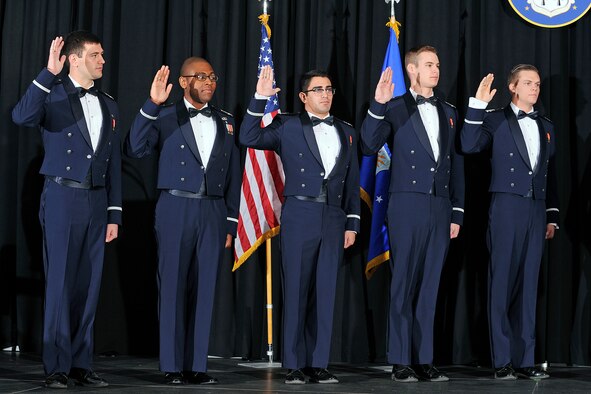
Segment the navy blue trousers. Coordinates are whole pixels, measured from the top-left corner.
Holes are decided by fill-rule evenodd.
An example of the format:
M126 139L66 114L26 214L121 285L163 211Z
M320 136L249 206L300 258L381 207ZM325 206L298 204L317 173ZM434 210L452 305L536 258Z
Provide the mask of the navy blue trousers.
M449 199L421 193L391 193L389 198L388 215L388 227L390 246L390 265L392 274L390 292L387 359L390 364L427 364L433 362L433 327L440 276L450 241L450 228L452 207Z
M532 367L534 363L535 337L535 324L538 278L545 238L546 222L545 201L526 198L506 193L493 193L489 213L488 245L490 252L489 281L489 306L488 304L491 351L494 367L499 368L510 362L516 367Z
M343 209L316 202L301 201L288 196L282 209L281 224L282 272L284 301L283 308L283 332L282 363L285 368L296 369L307 367L326 368L329 361L336 287L338 268L344 254L344 237L346 217Z
M69 188L46 179L40 202L39 216L43 237L43 250L45 277L45 298L43 340L43 362L46 375L56 372L68 373L72 367L87 369L91 368L94 348L93 335L93 326L100 288L103 264L107 219L107 195L105 189L89 190Z
M160 332L160 369L165 372L175 372L186 371L203 372L207 371L207 358L213 305L218 268L223 257L227 231L227 210L223 199L208 200L178 197L162 191L157 203L155 217L155 228L158 245L158 278L159 295L158 308Z

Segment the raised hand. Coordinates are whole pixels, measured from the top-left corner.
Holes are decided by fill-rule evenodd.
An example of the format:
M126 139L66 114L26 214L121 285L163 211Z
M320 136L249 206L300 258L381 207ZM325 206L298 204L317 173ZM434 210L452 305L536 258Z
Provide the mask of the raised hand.
M59 74L62 70L66 59L65 55L60 56L61 51L64 45L63 37L57 36L51 43L47 66L48 71L55 75Z
M394 83L392 83L392 69L388 66L382 73L379 81L376 87L375 94L375 100L379 103L384 104L391 100L393 95L394 89Z
M475 98L488 103L492 100L498 89L494 89L491 91L492 84L494 80L494 74L490 73L484 77L479 85L478 89L476 93Z
M282 89L278 88L273 88L273 83L274 79L273 70L270 66L267 65L262 68L260 72L259 77L257 84L256 89L257 94L264 96L270 97L277 93Z
M170 73L170 70L168 66L163 65L157 72L152 83L150 93L150 98L155 104L159 105L165 102L168 98L172 88L172 84L167 84Z

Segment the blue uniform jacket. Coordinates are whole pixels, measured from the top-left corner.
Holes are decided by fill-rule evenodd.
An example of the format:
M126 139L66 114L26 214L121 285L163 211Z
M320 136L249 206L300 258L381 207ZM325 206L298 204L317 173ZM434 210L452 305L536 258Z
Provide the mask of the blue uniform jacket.
M310 118L306 112L299 115L277 115L271 124L265 128L261 128L260 124L266 102L265 100L252 99L249 106L241 127L240 138L241 144L256 149L273 150L280 156L285 174L284 197L297 195L312 197L318 197L325 177L325 172ZM335 124L341 143L341 153L332 171L326 180L327 196L327 204L341 208L347 216L346 230L358 232L360 227L359 168L357 156L357 137L354 128L345 122L335 118Z
M159 152L159 158L157 188L165 190L174 189L197 193L205 179L207 195L224 198L228 216L227 233L235 236L237 228L241 181L240 162L240 155L234 136L235 127L232 115L211 106L217 133L208 164L207 169L203 166L195 139L188 112L182 100L173 105L159 106L148 99L145 103L134 121L126 141L126 153L131 157L140 158L155 152Z
M555 149L554 126L548 119L539 116L536 120L540 134L540 154L536 168L532 169L523 135L516 116L511 107L507 106L503 109L489 111L468 107L464 124L461 133L461 142L463 151L467 153L473 153L491 149L491 157L492 175L489 192L497 192L510 193L525 196L531 193L533 199L546 200L547 218L547 223L558 223L558 201L554 160Z
M442 100L437 100L437 108L439 116L439 142L440 152L438 162L435 161L433 152L415 100L409 91L403 95L395 98L384 105L372 100L368 114L363 123L361 133L363 154L374 154L387 142L391 150L391 174L389 192L401 192L432 193L437 196L449 198L452 204L452 223L463 224L465 186L464 179L464 160L456 147L457 111L453 106Z
M108 223L121 224L122 219L121 166L121 153L120 134L118 126L119 118L118 106L111 96L99 91L98 96L103 116L103 123L100 139L96 152L93 151L89 134L78 92L69 78L60 79L46 69L43 69L27 90L25 94L12 111L13 120L16 124L29 127L40 127L45 153L40 173L44 175L62 177L80 182L84 181L90 172L93 187L105 187L108 195Z

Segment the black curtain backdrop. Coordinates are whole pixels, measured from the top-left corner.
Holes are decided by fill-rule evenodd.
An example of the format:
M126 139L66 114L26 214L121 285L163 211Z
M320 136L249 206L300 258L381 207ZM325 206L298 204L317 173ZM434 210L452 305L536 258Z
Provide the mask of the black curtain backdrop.
M51 39L77 29L91 30L102 38L107 63L99 87L116 98L121 110L123 130L127 130L148 94L153 75L162 63L170 66L175 84L171 101L182 97L176 81L182 61L192 55L207 57L220 77L213 104L234 113L239 123L255 87L259 44L261 3L255 0L1 0L0 5L1 36L0 83L0 342L2 348L18 344L23 351L40 351L42 338L43 280L40 231L37 216L42 179L38 174L43 152L38 131L14 126L9 112L45 63ZM440 50L441 78L437 93L458 107L461 117L482 76L493 71L498 92L490 107L504 106L509 100L505 79L510 68L516 63L533 63L540 69L542 80L541 108L556 124L558 149L557 154L562 221L556 238L548 244L539 281L537 361L591 365L590 334L591 236L588 224L591 218L591 108L591 18L589 14L571 26L555 29L538 28L518 18L506 0L402 0L396 7L397 19L403 23L399 46L403 52L419 44L431 44ZM360 127L378 79L388 38L389 7L381 0L273 0L270 4L273 55L283 112L301 111L297 96L299 75L311 68L328 69L337 90L332 113ZM95 326L96 352L152 356L157 354L156 264L153 219L157 157L140 160L124 159L124 222L119 239L107 247L101 295ZM489 159L483 155L466 158L467 188L465 223L458 239L453 241L441 280L436 323L436 363L490 365L486 311L487 254L485 242L488 202ZM363 275L368 231L363 231L342 265L339 274L331 360L358 363L385 360L386 319L390 270L384 264L369 282ZM265 251L259 251L236 274L231 272L232 256L229 250L218 280L210 354L258 359L265 357L266 337L264 285ZM276 358L280 358L281 295L278 240L274 239L273 250ZM363 211L363 227L367 230L369 218L368 210Z

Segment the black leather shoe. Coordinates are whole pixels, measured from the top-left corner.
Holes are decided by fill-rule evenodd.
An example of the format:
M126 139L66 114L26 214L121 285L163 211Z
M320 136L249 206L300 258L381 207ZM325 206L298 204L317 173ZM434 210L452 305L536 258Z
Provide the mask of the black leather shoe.
M449 380L448 376L444 373L440 371L434 366L431 364L420 364L413 367L416 374L420 380L434 382L444 382Z
M495 371L494 378L497 380L516 380L515 372L513 368L511 363L509 363L504 366L499 368L496 368Z
M219 383L217 379L212 377L207 374L203 372L191 372L185 376L187 376L187 382L191 384L208 385L214 384L218 384Z
M55 389L66 389L69 387L73 387L74 383L65 373L61 372L57 372L47 376L45 382L45 387Z
M526 367L524 368L516 368L515 371L515 375L518 377L535 380L544 379L551 377L544 371L538 368L534 367Z
M93 388L98 388L107 387L108 385L107 381L100 377L93 371L80 368L71 368L69 376L73 381L76 385Z
M397 364L393 366L391 378L397 382L408 383L417 382L418 378L414 370L408 365L403 365Z
M301 369L297 369L295 370L288 370L288 374L286 375L285 384L304 384L306 383L305 376Z
M339 380L325 368L315 368L305 367L302 371L305 375L309 377L310 382L314 383L329 384L334 384L339 383Z
M183 375L181 372L166 372L165 374L165 378L166 384L173 385L183 385L185 382Z

